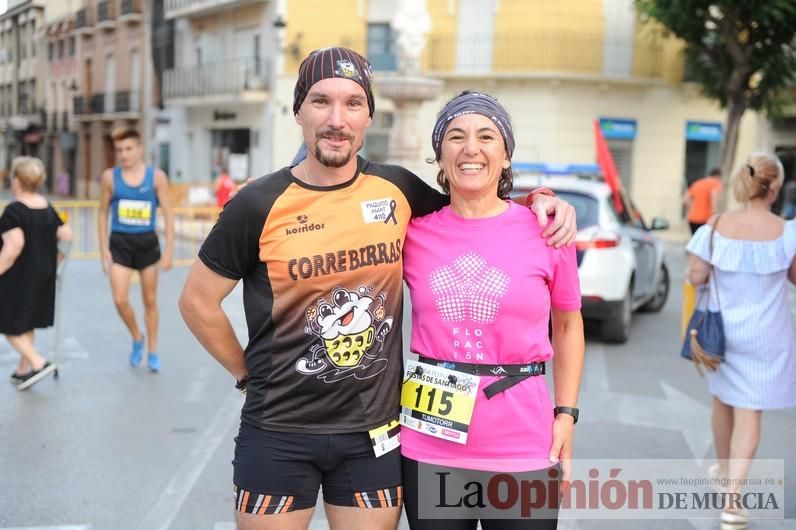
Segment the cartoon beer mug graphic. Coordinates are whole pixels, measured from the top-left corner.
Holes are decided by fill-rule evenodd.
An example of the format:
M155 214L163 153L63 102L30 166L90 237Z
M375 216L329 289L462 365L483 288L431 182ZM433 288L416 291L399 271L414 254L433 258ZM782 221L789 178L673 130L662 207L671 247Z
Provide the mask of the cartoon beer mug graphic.
M372 316L369 310L374 299L340 288L333 291L332 304L322 303L318 306L318 314L316 322L320 329L320 335L323 340L328 359L337 367L345 368L357 366L365 354L373 345L375 337L375 329Z

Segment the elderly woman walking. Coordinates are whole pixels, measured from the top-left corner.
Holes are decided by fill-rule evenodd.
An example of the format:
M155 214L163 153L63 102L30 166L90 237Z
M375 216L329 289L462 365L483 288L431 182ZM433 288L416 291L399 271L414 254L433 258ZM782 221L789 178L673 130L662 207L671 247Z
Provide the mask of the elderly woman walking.
M37 192L44 178L44 166L39 159L28 157L19 157L14 160L11 175L11 188L15 201L8 204L0 218L0 332L21 356L17 369L11 375L12 382L22 391L54 372L56 367L39 353L34 344L34 329L48 327L53 324L56 274L59 241L72 241L71 229L65 225L45 197Z

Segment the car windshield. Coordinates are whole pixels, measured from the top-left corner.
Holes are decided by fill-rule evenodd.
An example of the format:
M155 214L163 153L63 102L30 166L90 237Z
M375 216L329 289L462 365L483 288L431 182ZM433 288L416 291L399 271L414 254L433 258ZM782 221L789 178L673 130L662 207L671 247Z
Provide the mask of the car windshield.
M579 229L585 228L591 226L597 225L599 221L599 205L597 199L592 196L576 192L560 190L556 189L555 192L557 197L565 201L574 207L576 214L576 221Z

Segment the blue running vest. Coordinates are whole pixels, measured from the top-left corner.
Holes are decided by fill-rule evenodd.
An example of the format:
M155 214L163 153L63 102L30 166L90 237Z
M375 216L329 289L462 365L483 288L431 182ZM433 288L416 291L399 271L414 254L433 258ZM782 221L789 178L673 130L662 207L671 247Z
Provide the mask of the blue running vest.
M156 211L159 203L155 189L154 174L154 168L150 166L146 167L144 180L139 186L131 187L126 184L122 176L121 167L113 167L114 189L111 204L112 217L111 226L111 232L134 234L152 232L156 230Z

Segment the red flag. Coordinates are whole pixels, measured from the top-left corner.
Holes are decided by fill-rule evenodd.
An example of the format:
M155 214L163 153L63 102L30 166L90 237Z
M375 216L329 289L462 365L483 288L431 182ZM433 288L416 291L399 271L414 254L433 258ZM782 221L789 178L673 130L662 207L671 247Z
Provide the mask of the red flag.
M615 207L618 213L624 212L624 205L621 196L621 184L616 166L602 131L599 120L594 120L594 127L596 147L596 154L597 162L603 173L606 182L611 189Z

